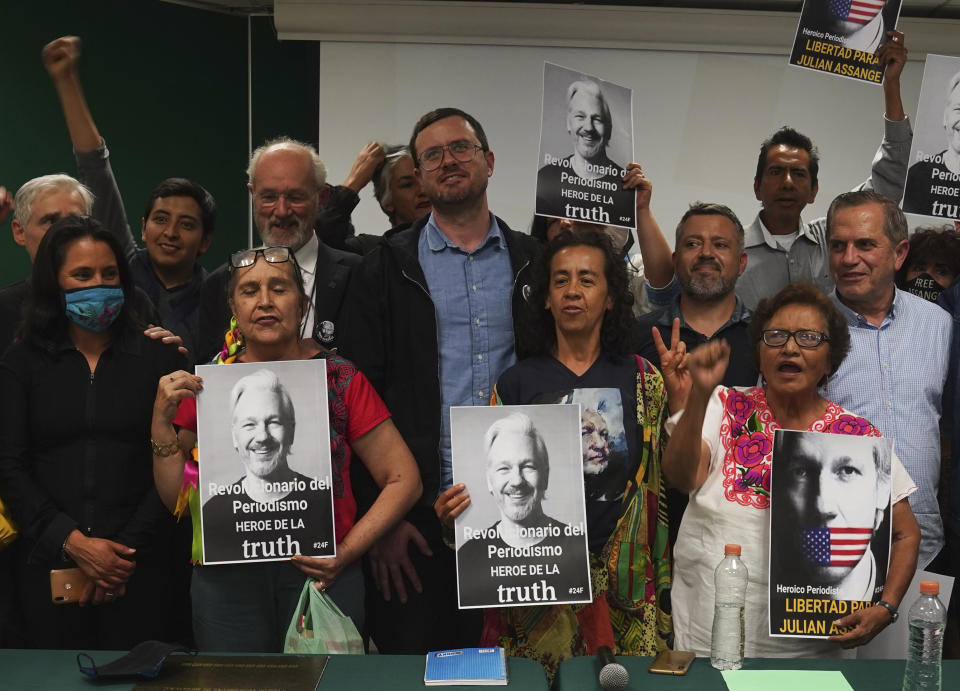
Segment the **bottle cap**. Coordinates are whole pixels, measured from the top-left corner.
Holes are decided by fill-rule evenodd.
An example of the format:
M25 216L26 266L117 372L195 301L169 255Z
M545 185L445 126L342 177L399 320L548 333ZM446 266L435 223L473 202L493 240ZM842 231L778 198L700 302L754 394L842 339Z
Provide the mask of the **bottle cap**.
M741 546L737 544L725 544L725 555L730 555L741 556Z
M939 595L939 583L936 581L922 581L920 584L920 590L921 594L926 595Z

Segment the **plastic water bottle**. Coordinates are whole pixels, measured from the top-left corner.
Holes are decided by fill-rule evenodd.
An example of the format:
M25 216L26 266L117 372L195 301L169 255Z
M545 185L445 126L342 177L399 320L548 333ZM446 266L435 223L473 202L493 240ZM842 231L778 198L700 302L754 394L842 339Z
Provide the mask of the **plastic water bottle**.
M946 620L946 609L938 598L939 584L935 581L924 581L920 583L921 595L909 610L909 647L902 687L903 691L929 690L936 691L941 690L941 660L943 637Z
M715 570L715 608L712 631L711 648L711 663L714 668L721 670L735 670L742 668L744 652L744 613L745 597L748 580L748 571L741 559L741 545L727 544L725 548L725 556Z

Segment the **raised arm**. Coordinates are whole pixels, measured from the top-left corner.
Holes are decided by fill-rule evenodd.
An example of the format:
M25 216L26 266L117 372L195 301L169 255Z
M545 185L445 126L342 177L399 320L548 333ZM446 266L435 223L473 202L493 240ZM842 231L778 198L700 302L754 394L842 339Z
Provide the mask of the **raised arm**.
M662 459L662 466L665 478L676 489L689 493L701 487L705 481L709 472L710 449L702 437L702 430L708 404L713 391L721 382L729 360L730 348L724 340L715 340L702 345L689 353L686 358L691 384L684 411L671 435Z
M77 161L79 179L92 190L95 199L93 214L114 236L120 243L125 257L129 260L136 250L136 245L128 224L122 199L116 183L105 146L85 99L79 76L79 60L81 52L81 39L75 36L65 36L50 42L43 48L41 56L44 66L52 81L59 98Z
M904 34L895 30L888 32L890 39L879 48L877 54L880 64L886 66L883 85L884 99L884 121L885 131L883 141L873 160L870 179L860 187L872 189L897 201L902 197L908 165L913 133L903 108L900 90L900 77L907 58Z
M673 276L672 254L660 228L650 209L650 203L652 195L652 182L646 177L640 164L631 162L627 167L627 172L624 178L624 189L636 189L637 238L639 251L642 257L645 277L652 287L661 288L669 284Z

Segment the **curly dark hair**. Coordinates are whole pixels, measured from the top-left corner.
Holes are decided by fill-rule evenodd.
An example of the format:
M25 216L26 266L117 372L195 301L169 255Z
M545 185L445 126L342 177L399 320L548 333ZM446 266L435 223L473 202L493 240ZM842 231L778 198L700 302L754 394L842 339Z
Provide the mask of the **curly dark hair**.
M787 305L796 304L811 306L819 311L827 325L830 370L829 375L833 375L838 369L850 350L850 336L846 321L831 299L814 285L802 282L789 284L774 296L762 300L753 312L748 331L750 342L754 344L751 354L759 370L759 352L762 342L762 332L768 325L774 314Z
M896 272L895 281L898 287L903 288L906 282L906 274L913 264L917 262L924 262L930 264L942 264L956 275L960 275L960 234L950 226L937 227L932 226L917 228L909 238L909 251L901 268Z
M610 355L620 356L628 354L631 348L631 325L635 322L632 314L633 296L630 290L625 263L614 249L609 239L605 234L592 231L564 231L547 244L543 254L534 267L531 291L526 301L527 314L521 321L518 335L519 351L529 355L551 355L557 342L556 325L550 310L545 307L549 291L552 260L559 251L568 247L585 246L599 249L604 254L604 273L607 284L608 295L613 301L612 309L606 311L601 326L600 341L603 352Z

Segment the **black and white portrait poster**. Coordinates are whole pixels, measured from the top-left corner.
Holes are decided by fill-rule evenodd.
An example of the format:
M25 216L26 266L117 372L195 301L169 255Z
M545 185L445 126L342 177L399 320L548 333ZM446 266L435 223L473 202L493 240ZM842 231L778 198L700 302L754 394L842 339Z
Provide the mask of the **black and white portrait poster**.
M881 437L776 430L772 460L769 602L769 634L775 636L823 638L843 632L831 623L879 600L885 583L891 541L891 489L892 441Z
M906 181L902 209L906 212L951 219L960 219L960 57L954 57L928 54L926 58Z
M196 374L203 378L204 388L197 398L200 501L204 564L233 563L286 560L297 554L318 557L335 557L326 367L326 360L315 360L199 366Z
M804 0L794 44L789 61L791 65L881 85L885 68L879 64L876 53L880 45L888 40L887 33L896 27L903 0Z
M453 482L465 484L472 503L456 520L455 531L459 607L466 608L540 605L592 602L581 455L580 408L576 405L535 405L527 406L451 407Z
M546 62L544 70L541 131L535 213L540 215L632 229L636 229L635 192L622 187L625 166L633 160L632 91L628 88Z

